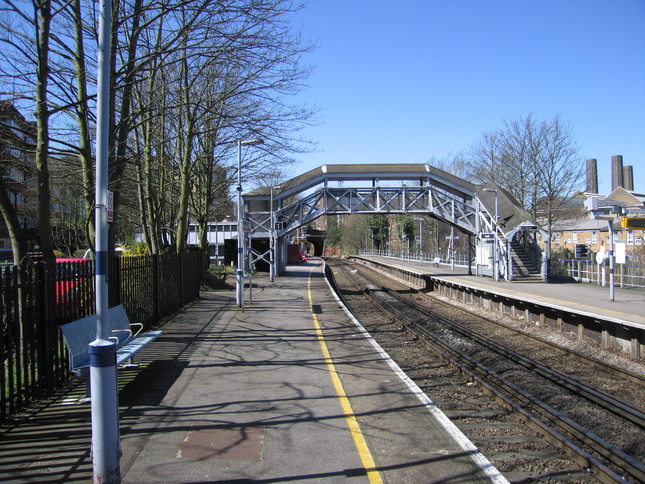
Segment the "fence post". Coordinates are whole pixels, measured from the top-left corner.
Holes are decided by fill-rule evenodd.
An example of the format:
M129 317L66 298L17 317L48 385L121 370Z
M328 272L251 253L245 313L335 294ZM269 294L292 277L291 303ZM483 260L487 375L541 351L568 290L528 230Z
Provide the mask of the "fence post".
M154 302L153 307L155 322L158 323L160 319L159 314L160 301L159 286L159 274L160 270L159 265L160 265L159 258L159 254L152 254L153 280L153 298Z
M38 317L36 318L37 332L39 336L39 342L38 349L39 355L38 360L39 384L40 388L44 388L46 392L52 391L54 387L52 375L53 377L54 368L58 367L58 360L52 365L54 361L54 355L51 349L52 341L56 341L55 334L57 327L52 318L49 317L48 304L49 298L46 297L46 290L49 272L46 263L37 263L35 266L35 280L36 284L35 293L38 302L37 309Z
M180 302L180 307L184 307L184 266L186 253L179 253L179 280Z

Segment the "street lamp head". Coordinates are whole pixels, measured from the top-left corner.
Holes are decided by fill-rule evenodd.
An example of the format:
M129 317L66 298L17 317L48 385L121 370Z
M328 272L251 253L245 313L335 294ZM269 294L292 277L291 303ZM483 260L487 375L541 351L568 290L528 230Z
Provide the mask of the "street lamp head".
M264 144L264 140L261 138L257 138L253 139L240 141L240 144L243 145L259 145Z
M497 189L489 188L483 188L483 191L486 192L497 193L498 191Z

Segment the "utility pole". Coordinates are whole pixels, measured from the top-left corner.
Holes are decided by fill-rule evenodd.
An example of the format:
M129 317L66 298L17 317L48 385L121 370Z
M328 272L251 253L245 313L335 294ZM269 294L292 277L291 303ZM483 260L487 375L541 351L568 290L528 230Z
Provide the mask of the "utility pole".
M112 7L110 0L102 0L100 8L97 93L97 149L95 197L96 249L95 272L97 326L96 331L96 340L89 344L92 439L93 479L95 484L117 484L121 482L119 458L121 453L118 414L118 400L116 366L116 343L110 339L109 326L107 273L108 239L107 221L108 201L109 110L110 90L110 75Z

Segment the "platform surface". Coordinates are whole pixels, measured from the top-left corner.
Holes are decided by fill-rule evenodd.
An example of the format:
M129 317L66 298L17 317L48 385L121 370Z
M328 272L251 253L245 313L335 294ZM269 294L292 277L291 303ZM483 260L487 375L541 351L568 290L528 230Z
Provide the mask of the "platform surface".
M341 307L323 278L323 262L312 258L308 263L292 266L272 284L266 276L252 278L252 304L247 287L243 313L235 304L234 291L208 292L162 326L163 335L141 352L139 369L120 372L120 416L122 456L120 465L123 483L261 482L352 483L450 483L507 482L498 472L402 372ZM64 395L5 433L0 440L0 480L8 482L86 482L92 478L89 406L68 404L70 395Z
M376 256L360 256L365 259L371 259L380 263L402 268L416 273L428 275L471 287L501 294L559 308L563 308L590 315L595 315L614 322L623 323L645 329L645 288L621 288L617 279L612 300L609 285L603 286L597 284L580 282L508 282L504 280L495 281L492 277L468 274L467 268L440 264L437 268L433 264Z

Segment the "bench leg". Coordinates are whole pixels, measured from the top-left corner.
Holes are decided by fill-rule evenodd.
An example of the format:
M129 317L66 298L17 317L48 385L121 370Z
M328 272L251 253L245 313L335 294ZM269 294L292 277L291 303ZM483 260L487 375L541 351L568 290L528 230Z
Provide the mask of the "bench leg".
M64 405L89 403L91 400L91 394L90 375L88 372L85 376L85 397L76 397L62 400Z
M91 388L90 377L90 373L88 372L85 378L86 382L86 396L83 398L79 398L79 403L89 403L91 400Z
M124 368L135 368L140 367L140 364L134 362L134 355L132 355L127 361L127 363L120 365Z

